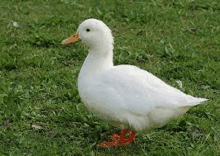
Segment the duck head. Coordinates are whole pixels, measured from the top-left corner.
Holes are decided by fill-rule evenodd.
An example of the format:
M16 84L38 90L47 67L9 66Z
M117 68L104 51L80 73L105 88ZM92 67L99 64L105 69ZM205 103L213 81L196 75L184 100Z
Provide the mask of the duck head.
M106 24L99 20L95 19L87 19L80 24L76 33L68 38L62 41L62 44L67 44L77 42L81 42L88 46L91 52L92 51L112 51L113 49L113 37L111 31Z

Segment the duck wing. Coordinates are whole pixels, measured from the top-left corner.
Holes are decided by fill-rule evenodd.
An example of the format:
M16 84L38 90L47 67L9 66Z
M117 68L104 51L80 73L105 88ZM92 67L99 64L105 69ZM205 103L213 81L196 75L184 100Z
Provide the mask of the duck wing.
M137 67L128 65L119 65L112 68L102 73L96 75L90 82L86 90L82 96L81 94L82 99L89 99L85 103L96 110L113 116L115 110L119 113L130 113L137 116L146 116L150 113L157 109L171 109L179 107L185 107L189 108L191 106L196 105L207 100L203 98L195 98L182 92L179 90L165 83L160 79L148 72Z

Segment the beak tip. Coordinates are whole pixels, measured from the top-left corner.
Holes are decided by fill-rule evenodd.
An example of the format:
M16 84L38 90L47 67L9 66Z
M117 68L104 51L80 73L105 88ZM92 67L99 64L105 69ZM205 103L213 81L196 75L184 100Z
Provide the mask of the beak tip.
M67 40L64 40L60 43L62 44L66 44L65 41Z
M62 45L72 43L80 41L79 36L79 34L77 33L73 35L66 39L61 42L61 44L64 44Z

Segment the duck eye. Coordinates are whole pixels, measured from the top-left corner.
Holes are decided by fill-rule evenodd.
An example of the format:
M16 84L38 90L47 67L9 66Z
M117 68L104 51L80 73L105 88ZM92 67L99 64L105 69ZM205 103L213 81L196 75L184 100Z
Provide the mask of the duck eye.
M91 29L86 29L87 32L91 31L89 30Z

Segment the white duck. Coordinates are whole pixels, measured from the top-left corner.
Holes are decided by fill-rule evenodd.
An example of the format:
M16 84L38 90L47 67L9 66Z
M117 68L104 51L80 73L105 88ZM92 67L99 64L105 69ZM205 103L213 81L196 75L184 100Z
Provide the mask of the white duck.
M123 65L113 66L113 37L110 30L102 21L95 19L88 19L80 24L76 34L62 41L63 44L80 41L89 47L89 53L84 62L79 74L78 81L78 88L80 96L85 105L102 118L112 122L122 128L124 126L132 128L136 131L140 131L154 127L160 127L167 123L171 119L183 114L192 106L194 106L208 100L204 98L196 98L186 94L175 88L165 83L160 79L148 72L132 65ZM122 130L121 136L115 134L111 136L112 142L105 142L99 145L105 147L116 146L121 144L128 143L135 140L135 131L130 132L127 128L127 130ZM125 132L130 134L129 138L124 138Z

